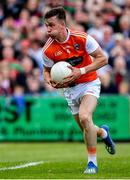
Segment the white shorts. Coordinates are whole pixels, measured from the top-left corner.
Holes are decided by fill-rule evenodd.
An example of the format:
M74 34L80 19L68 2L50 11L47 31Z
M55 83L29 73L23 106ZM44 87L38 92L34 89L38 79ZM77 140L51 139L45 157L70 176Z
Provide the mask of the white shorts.
M82 99L84 95L89 94L94 96L98 98L99 98L100 95L101 83L99 79L97 79L95 80L90 82L84 83L82 83L70 88L64 88L64 95L68 103L68 105L73 115L79 113L79 107Z

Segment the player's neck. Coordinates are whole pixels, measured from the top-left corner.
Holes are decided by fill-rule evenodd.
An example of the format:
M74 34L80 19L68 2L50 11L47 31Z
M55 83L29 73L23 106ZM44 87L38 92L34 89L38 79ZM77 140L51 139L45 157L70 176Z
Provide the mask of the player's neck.
M62 31L61 29L61 33L60 31L58 38L57 36L57 41L61 42L61 43L65 41L66 41L68 35L68 31L65 27Z

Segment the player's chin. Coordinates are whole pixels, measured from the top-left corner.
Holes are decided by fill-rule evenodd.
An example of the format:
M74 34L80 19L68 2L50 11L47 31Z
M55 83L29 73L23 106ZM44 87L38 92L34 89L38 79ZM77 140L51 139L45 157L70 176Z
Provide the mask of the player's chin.
M54 39L55 37L55 35L50 33L48 33L48 36Z

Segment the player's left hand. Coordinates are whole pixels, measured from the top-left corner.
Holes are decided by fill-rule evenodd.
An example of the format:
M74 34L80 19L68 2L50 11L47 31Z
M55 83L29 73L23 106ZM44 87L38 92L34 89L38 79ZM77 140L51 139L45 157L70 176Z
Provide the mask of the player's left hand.
M72 73L68 76L65 78L64 77L64 82L68 84L72 83L74 81L80 77L81 75L80 69L72 66L68 66L68 69L69 67L72 71Z

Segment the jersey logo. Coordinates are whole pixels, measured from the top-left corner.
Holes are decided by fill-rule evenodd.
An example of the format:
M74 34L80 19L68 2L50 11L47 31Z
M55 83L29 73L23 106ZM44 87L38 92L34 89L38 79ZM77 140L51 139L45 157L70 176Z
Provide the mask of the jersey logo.
M81 56L77 56L79 57L73 57L65 60L68 62L73 66L75 66L79 64L83 61L83 57Z
M62 51L56 51L55 54L55 56L60 56L62 53Z
M79 50L80 46L80 44L74 44L74 49Z

